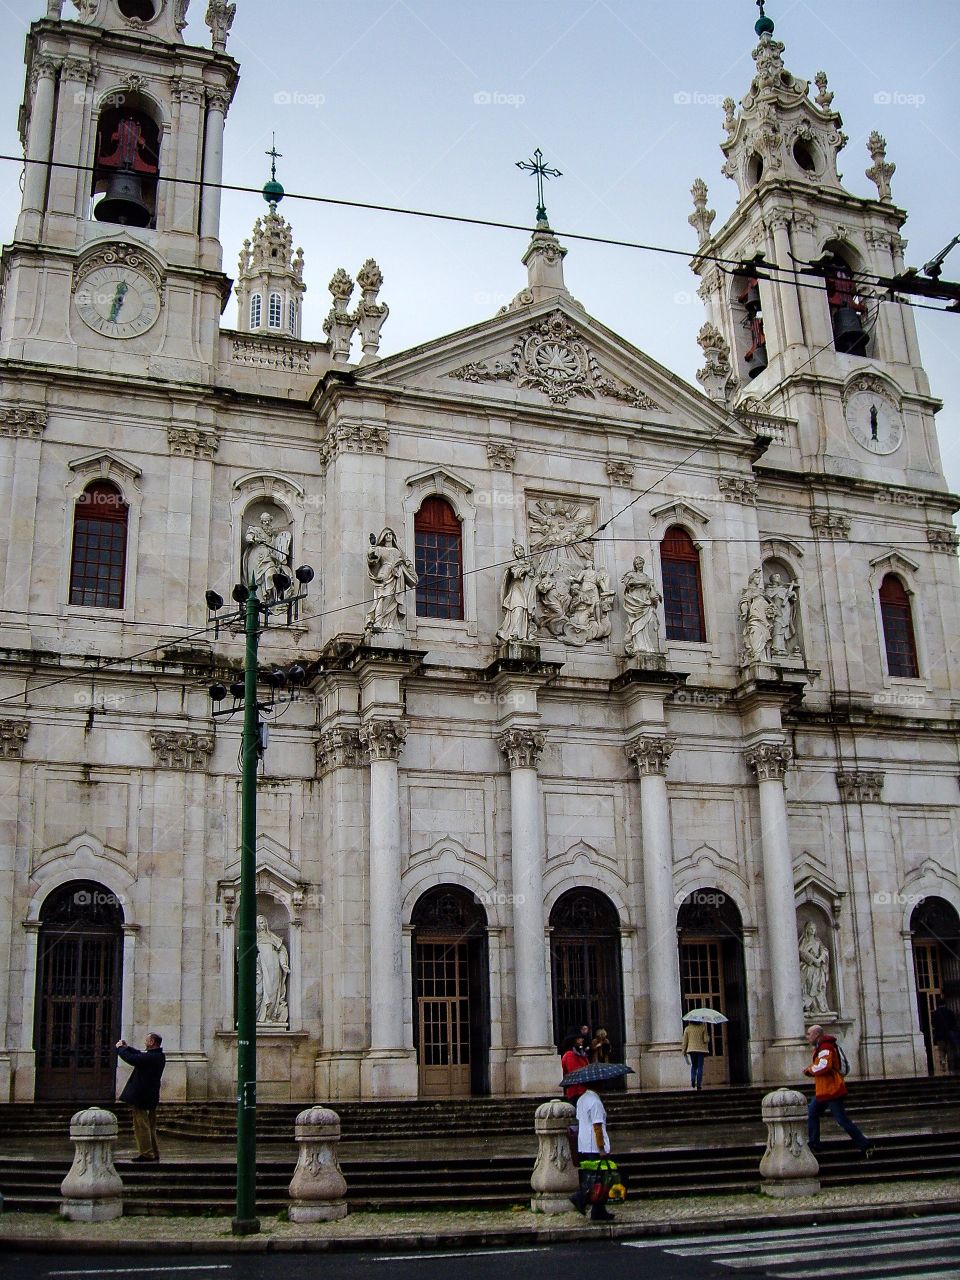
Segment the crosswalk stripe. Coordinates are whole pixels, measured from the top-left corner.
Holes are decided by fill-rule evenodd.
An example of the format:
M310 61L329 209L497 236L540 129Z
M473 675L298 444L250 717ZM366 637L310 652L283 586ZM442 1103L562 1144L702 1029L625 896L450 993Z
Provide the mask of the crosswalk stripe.
M780 1252L754 1253L747 1257L727 1258L717 1258L711 1251L710 1258L720 1265L734 1269L760 1268L769 1270L789 1267L789 1264L810 1262L811 1250L805 1249L797 1252L785 1253ZM852 1247L847 1249L831 1250L829 1256L829 1273L832 1277L845 1271L858 1273L862 1268L866 1253L863 1248ZM911 1244L906 1252L911 1255L916 1254L926 1255L936 1250L951 1246L953 1242L934 1240L925 1244L917 1243ZM790 1270L781 1274L789 1274L791 1278L797 1276L824 1275L824 1267L822 1263L819 1268L802 1271ZM844 1267L839 1261L845 1257L859 1259L855 1266ZM902 1255L896 1262L896 1266L902 1269L908 1264ZM932 1259L925 1256L917 1258L917 1262L925 1264ZM955 1254L953 1260L958 1260Z
M960 1265L948 1271L938 1270L937 1271L911 1272L904 1276L904 1280L960 1280ZM874 1273L869 1275L861 1273L860 1280L891 1280L890 1276ZM950 1259L951 1262L957 1259Z
M924 1265L934 1264L940 1266L949 1263L955 1264L955 1269L949 1273L941 1270L919 1274L911 1270L903 1270L914 1265L912 1261L902 1258L896 1261L882 1262L869 1261L874 1273L874 1280L895 1280L895 1275L902 1275L905 1280L923 1280L923 1276L935 1276L939 1280L951 1280L956 1277L960 1277L960 1258L955 1254L929 1257L925 1256L922 1260ZM855 1275L861 1280L869 1280L862 1271L863 1259L858 1262L847 1266L836 1266L831 1263L829 1274L831 1278L846 1275ZM793 1270L782 1273L785 1280L810 1280L815 1277L822 1279L825 1269L821 1266L813 1269L799 1271ZM887 1274L893 1272L894 1276Z
M862 1227L856 1232L817 1234L815 1242L817 1248L836 1245L841 1246L861 1242L872 1247L878 1243L878 1233L871 1231L864 1231ZM749 1250L760 1250L767 1249L778 1241L752 1236L731 1241L730 1237L710 1248L711 1256L720 1257L726 1254L734 1254ZM898 1243L915 1238L925 1239L930 1237L930 1227L924 1223L908 1227L901 1226L895 1235ZM700 1253L701 1249L696 1243L677 1247L672 1243L666 1246L673 1253L683 1256ZM795 1246L800 1242L796 1232L777 1237Z
M865 1238L876 1240L878 1236L886 1234L899 1235L904 1229L903 1220L892 1219L882 1222L793 1226L762 1231L731 1232L673 1237L650 1238L645 1240L620 1242L626 1247L641 1249L661 1249L687 1245L706 1246L716 1243L728 1243L736 1239L771 1240L786 1238L795 1241L800 1235L818 1243L826 1236L834 1236L863 1234ZM932 1215L924 1220L932 1230L944 1226L960 1225L960 1214Z

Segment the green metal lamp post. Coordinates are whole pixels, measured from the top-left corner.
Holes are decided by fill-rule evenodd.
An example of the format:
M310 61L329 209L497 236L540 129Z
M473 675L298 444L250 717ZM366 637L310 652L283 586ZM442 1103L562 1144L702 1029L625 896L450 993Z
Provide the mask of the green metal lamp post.
M261 1226L256 1214L256 1100L257 1078L256 1049L256 979L257 957L256 930L256 852L257 766L263 750L261 711L274 709L274 700L262 705L258 700L258 652L262 613L264 627L268 624L271 609L285 610L288 624L292 621L315 573L309 566L301 566L294 573L302 590L296 596L284 597L293 583L284 572L273 575L276 603L261 602L255 586L236 585L232 594L240 609L227 619L216 616L224 601L217 593L208 590L206 600L218 636L221 622L243 619L245 638L244 678L242 685L241 861L236 958L237 1095L236 1210L231 1225L234 1236L257 1233ZM239 708L240 682L230 687L234 697L234 707L214 710L213 716L232 716ZM227 687L218 683L210 687L210 698L217 704L226 699ZM274 689L287 683L287 675L278 670L267 675ZM307 673L296 663L288 676L292 684L302 683Z

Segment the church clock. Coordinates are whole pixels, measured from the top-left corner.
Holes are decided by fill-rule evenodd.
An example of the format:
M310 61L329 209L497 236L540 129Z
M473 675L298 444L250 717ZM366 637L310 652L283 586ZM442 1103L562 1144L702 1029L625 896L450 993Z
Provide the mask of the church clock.
M845 406L845 415L848 428L853 437L862 447L875 454L890 454L898 448L903 438L903 425L899 412L886 398L869 390L859 390L849 397Z
M88 327L105 336L122 339L136 337L148 331L156 321L160 313L161 297L154 283L147 275L127 264L116 263L94 269L86 275L76 292L76 308L81 318Z

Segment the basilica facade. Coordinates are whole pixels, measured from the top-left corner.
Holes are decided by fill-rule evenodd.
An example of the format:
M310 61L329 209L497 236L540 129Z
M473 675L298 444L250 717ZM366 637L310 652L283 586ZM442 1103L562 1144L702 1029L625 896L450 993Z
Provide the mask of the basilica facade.
M836 174L844 133L825 77L795 78L768 19L760 20L752 84L725 108L724 170L740 198L719 228L703 181L693 183L691 255L705 307L699 388L689 385L593 318L564 285L565 248L540 216L513 302L488 321L383 358L383 274L374 259L332 275L324 343L301 338L306 272L274 178L233 282L224 274L218 212L224 129L240 70L226 50L234 6L210 0L210 48L183 43L187 0L79 0L70 16L52 0L27 34L22 211L3 255L0 339L0 522L6 547L0 625L0 1100L113 1097L117 1037L164 1036L167 1099L231 1098L236 1074L235 962L240 854L239 717L224 716L243 665L242 627L210 622L204 592L255 586L272 605L259 660L280 690L259 772L256 840L258 1077L263 1101L554 1092L559 1041L576 1025L604 1026L643 1090L683 1085L682 1014L699 1005L721 1011L706 1083L794 1082L805 1059L804 1026L816 1020L839 1034L859 1075L896 1077L940 1070L928 1022L938 999L960 1008L957 670L960 588L952 513L911 309L877 296L868 281L903 269L903 222L881 136L869 140L874 199L850 194ZM300 565L316 572L298 606L287 606ZM220 321L232 291L240 309L236 330ZM796 259L819 267L803 280L783 267Z

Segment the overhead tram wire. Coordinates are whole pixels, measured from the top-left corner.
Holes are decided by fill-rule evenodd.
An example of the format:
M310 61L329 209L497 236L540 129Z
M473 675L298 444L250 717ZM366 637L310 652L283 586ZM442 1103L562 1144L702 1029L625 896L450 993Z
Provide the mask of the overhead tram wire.
M285 191L285 199L433 220L478 227L531 233L536 229L525 223L514 223L343 198ZM700 253L696 250L681 249L551 228L551 232L559 238L604 246L629 249L715 263L723 267L741 268L747 265L738 259ZM169 175L162 177L161 182L262 197L262 188L238 184L218 183ZM44 160L26 160L21 156L0 153L0 161L12 162L24 167L28 164L93 174L93 167L64 161ZM822 290L823 284L796 278L810 273L797 267L782 267L776 263L762 262L761 269L765 272L776 272L791 279L787 281L799 288ZM876 300L942 313L952 309L913 302L901 297L893 298L884 295ZM770 276L771 280L782 284L781 278Z

